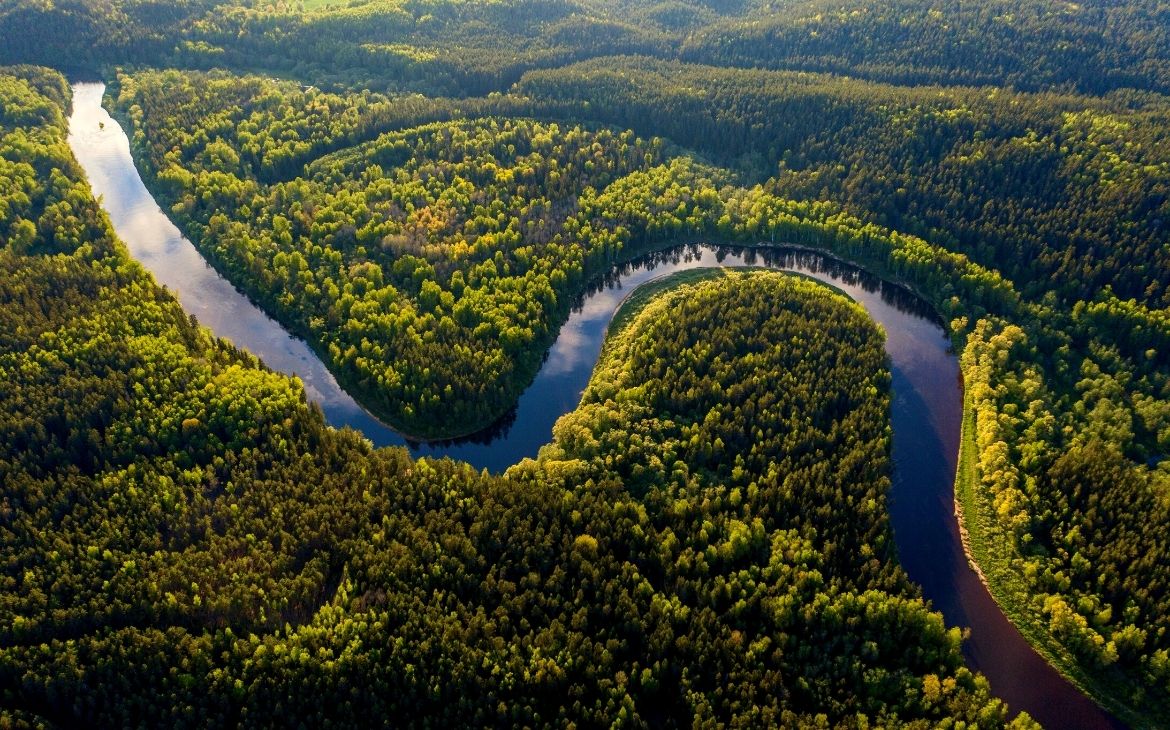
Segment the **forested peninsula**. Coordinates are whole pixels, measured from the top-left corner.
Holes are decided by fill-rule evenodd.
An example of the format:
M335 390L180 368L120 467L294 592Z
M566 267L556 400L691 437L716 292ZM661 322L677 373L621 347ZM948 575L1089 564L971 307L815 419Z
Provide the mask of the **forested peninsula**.
M778 273L705 271L637 292L616 319L579 408L561 418L541 453L500 475L371 445L357 432L329 427L300 384L204 329L126 252L67 145L71 79L101 77L149 189L209 262L288 330L305 339L346 389L385 422L417 439L464 437L500 419L523 393L582 294L617 265L685 241L808 247L854 263L922 298L944 325L962 369L963 432L955 490L971 555L997 603L1035 648L1089 697L1135 728L1170 723L1170 15L1154 2L828 2L563 0L304 2L13 1L1 9L0 143L0 722L13 726L555 725L1002 726L1016 716L963 661L961 627L948 627L898 565L888 519L890 377L879 330L854 303L820 285Z
M298 386L195 327L115 242L63 145L66 86L52 73L13 68L5 82L6 141L27 140L29 205L86 222L89 245L34 234L23 250L4 250L5 432L21 438L5 442L5 626L0 666L10 724L194 725L373 724L402 720L465 724L627 721L688 724L693 720L801 724L867 717L879 723L956 718L1003 720L1006 710L961 663L958 632L929 611L893 561L883 498L888 482L887 386L880 334L855 305L818 285L776 274L716 274L671 291L614 334L581 410L562 421L547 452L499 477L478 474L450 461L410 461L401 449L373 451L354 434L327 429ZM661 379L658 366L714 361L721 365L677 384ZM778 376L794 383L785 398L764 384ZM743 408L754 412L748 421L775 444L744 432ZM38 159L61 171L54 181L36 174ZM743 451L733 466L711 449ZM718 417L727 390L740 405ZM634 455L624 445L637 438L648 452Z

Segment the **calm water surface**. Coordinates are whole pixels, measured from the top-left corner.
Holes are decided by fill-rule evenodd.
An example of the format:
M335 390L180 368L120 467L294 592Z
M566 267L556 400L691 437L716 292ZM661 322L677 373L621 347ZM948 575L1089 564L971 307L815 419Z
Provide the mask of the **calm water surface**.
M943 331L919 299L856 268L816 254L789 250L698 245L678 246L615 269L583 296L564 326L536 378L502 422L475 437L442 443L414 443L369 415L339 385L310 348L261 311L216 272L163 213L147 190L132 160L126 135L101 106L102 84L75 83L69 142L120 236L135 257L178 297L183 307L216 334L257 355L271 368L301 377L309 398L320 404L331 425L359 429L375 446L406 445L417 456L449 456L498 473L548 443L555 420L576 407L597 361L607 325L620 302L641 283L681 270L713 266L762 266L807 274L841 289L864 306L885 331L892 372L893 483L890 510L900 561L948 623L972 629L964 650L970 666L986 674L994 692L1016 710L1025 710L1048 728L1123 728L1058 675L1009 623L965 561L953 512L953 487L961 422L961 389L958 364Z

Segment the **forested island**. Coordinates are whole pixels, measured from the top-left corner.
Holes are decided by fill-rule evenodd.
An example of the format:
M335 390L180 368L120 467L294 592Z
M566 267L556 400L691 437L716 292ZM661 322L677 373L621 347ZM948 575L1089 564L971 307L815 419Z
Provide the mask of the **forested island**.
M287 328L307 341L350 393L391 425L418 439L466 436L496 421L515 403L584 291L618 264L683 241L797 245L829 253L915 292L943 321L961 365L965 417L955 491L972 560L1007 617L1064 676L1127 725L1159 728L1170 721L1170 15L1155 3L734 2L553 0L255 3L19 2L0 7L0 132L0 676L0 721L8 726L558 725L1027 726L963 660L961 627L948 627L898 564L888 517L890 380L880 332L859 307L821 285L779 273L711 270L665 280L635 293L616 318L579 407L560 419L541 454L499 474L371 446L355 431L330 429L299 383L206 331L126 253L66 142L71 77L101 77L150 190L212 265Z

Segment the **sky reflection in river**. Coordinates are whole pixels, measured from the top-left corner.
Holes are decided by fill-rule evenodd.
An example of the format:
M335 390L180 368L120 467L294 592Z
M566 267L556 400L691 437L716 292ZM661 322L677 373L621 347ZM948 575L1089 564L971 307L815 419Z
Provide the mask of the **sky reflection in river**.
M965 562L953 514L952 490L962 411L958 363L942 330L923 303L905 291L852 267L816 254L789 250L760 250L708 245L678 246L614 269L586 293L564 326L536 378L513 409L492 428L467 439L432 444L413 444L369 415L344 391L308 346L285 331L210 267L154 202L134 166L125 134L101 107L102 84L75 84L69 141L118 232L134 256L177 296L185 309L216 334L259 356L270 368L301 377L309 399L320 404L330 424L356 428L377 445L408 445L416 455L449 456L498 472L548 443L555 419L576 407L597 359L608 322L620 301L642 282L680 270L717 265L759 265L804 273L836 286L861 303L885 331L892 376L893 477L890 510L900 561L949 623L972 627L964 650L972 667L986 673L996 694L1052 728L1103 728L1120 726L1064 680L1033 651L1003 615Z

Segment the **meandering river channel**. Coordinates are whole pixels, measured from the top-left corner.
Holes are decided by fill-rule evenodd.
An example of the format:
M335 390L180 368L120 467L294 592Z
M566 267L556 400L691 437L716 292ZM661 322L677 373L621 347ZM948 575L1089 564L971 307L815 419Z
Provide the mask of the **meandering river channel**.
M893 483L889 507L900 561L949 625L971 627L964 649L969 665L987 676L994 692L1016 710L1025 710L1048 728L1124 728L1059 675L1010 624L965 560L953 507L953 486L959 445L962 397L958 363L941 328L926 305L907 292L849 265L806 251L702 245L678 246L617 268L585 294L562 328L541 369L512 412L491 429L471 438L441 443L414 443L369 415L340 386L310 348L261 311L216 272L164 214L146 188L133 161L126 134L101 106L103 84L75 83L69 142L120 236L134 257L178 298L185 310L214 332L260 357L271 368L301 377L309 398L319 403L332 426L356 428L377 446L407 445L416 456L448 456L499 472L549 442L556 418L574 409L598 359L607 324L625 296L643 282L681 270L713 266L763 266L806 274L841 289L864 306L885 331L892 373Z

